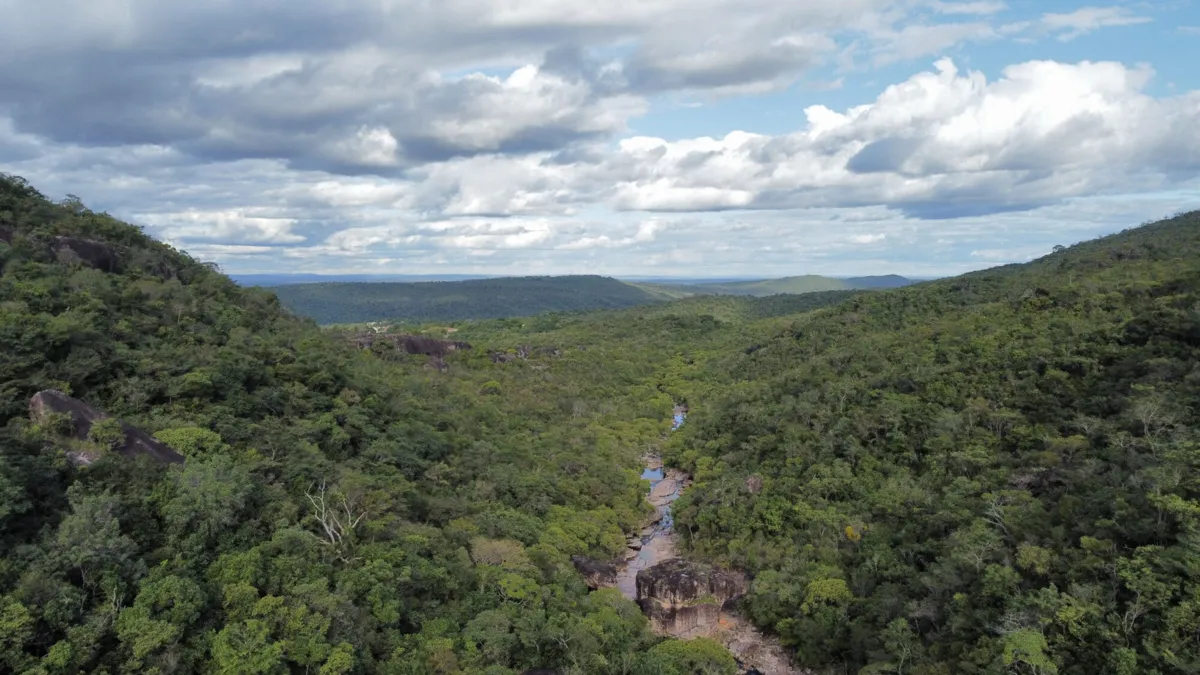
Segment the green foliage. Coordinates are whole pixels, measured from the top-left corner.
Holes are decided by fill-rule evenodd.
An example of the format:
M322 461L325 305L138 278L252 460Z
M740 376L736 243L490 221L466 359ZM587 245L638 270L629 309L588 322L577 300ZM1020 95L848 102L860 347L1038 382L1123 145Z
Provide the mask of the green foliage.
M112 450L124 444L125 440L125 432L120 422L114 418L107 417L95 421L91 426L88 432L88 439L104 450Z
M635 604L613 592L588 593L568 555L615 556L646 515L639 457L661 441L674 400L658 388L680 382L680 371L650 365L627 345L607 344L587 315L463 326L480 347L450 357L450 372L424 368L424 361L363 352L287 311L269 292L240 288L215 271L103 214L51 204L19 179L0 179L0 210L13 236L0 261L0 378L0 635L0 672L452 673L506 675L537 667L603 675L630 672L657 641ZM38 429L26 419L29 396L45 388L60 389L180 450L188 461L168 468L118 452L104 453L84 471L72 467L61 451L69 417L49 416ZM485 349L516 351L533 327L567 352L540 363L492 364ZM112 252L117 271L103 271L53 250L59 236L90 240ZM686 313L653 318L657 334L692 325L700 336L719 324ZM120 426L94 424L91 442L113 448ZM672 354L664 341L655 354Z
M285 310L271 293L238 287L213 270L103 214L48 202L21 180L2 179L0 207L13 238L0 252L0 563L0 670L7 672L448 673L510 675L535 667L590 674L733 672L729 655L713 643L658 640L636 605L609 589L588 593L568 557L616 558L647 519L641 456L654 451L695 478L673 510L684 553L745 569L753 579L743 604L746 616L793 648L801 665L826 673L1187 673L1200 664L1200 375L1200 214L1191 214L1060 251L1038 261L885 292L844 291L763 297L701 296L625 309L458 322L423 329L475 345L447 356L445 373L422 357L363 351ZM27 420L30 395L57 388L178 448L188 462L171 468L111 451L81 472L50 441L72 431ZM114 254L115 272L54 252L59 236L97 241ZM680 402L689 406L688 422L668 437L671 413ZM527 356L494 364L491 350Z
M156 439L170 446L188 458L195 458L215 454L227 452L229 448L222 440L220 435L208 429L197 427L183 427L171 429L165 429L153 434Z
M664 283L635 285L675 298L688 297L694 295L730 295L763 297L781 294L803 294L821 292L903 287L914 282L899 276L864 277L843 279L813 275L805 275L774 279L732 282L700 282L688 284Z
M629 307L661 302L666 298L662 295L612 278L592 275L520 277L454 281L412 282L360 282L292 284L277 287L273 289L287 307L322 324L338 324L385 320L416 322L517 317L546 312L557 312Z
M658 665L664 675L734 675L737 671L737 665L731 654L718 643L706 638L698 638L690 640L667 640L654 647L649 654L652 663Z
M836 308L803 316L741 357L724 362L727 383L697 404L673 447L675 461L694 471L698 481L675 507L677 525L690 552L742 567L755 576L746 605L751 618L795 647L803 665L835 672L1191 673L1200 661L1197 604L1200 485L1194 478L1200 459L1200 386L1200 213L1192 213L1057 252L1028 265L1004 267L883 293L861 293ZM844 602L818 601L834 594L832 580L845 580ZM748 499L751 478L762 487Z

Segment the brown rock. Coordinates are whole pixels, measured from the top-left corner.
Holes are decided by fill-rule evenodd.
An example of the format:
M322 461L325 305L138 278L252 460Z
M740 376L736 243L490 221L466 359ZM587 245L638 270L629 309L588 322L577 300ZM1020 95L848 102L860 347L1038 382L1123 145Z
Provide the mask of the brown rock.
M655 630L672 635L696 634L716 629L722 608L745 593L747 586L746 578L739 573L722 570L711 566L676 558L639 571L636 580L636 598L643 611L650 619Z
M34 394L29 403L30 419L38 423L50 414L65 414L71 417L73 424L72 438L86 442L93 423L109 416L81 401L56 390L45 390ZM125 440L113 451L124 456L147 455L163 463L184 463L184 457L173 449L133 426L121 422ZM88 465L99 459L99 455L84 451L73 450L68 452L68 459L77 465Z
M654 486L648 497L650 504L657 507L661 507L673 501L687 484L687 475L675 469L669 469L665 477Z

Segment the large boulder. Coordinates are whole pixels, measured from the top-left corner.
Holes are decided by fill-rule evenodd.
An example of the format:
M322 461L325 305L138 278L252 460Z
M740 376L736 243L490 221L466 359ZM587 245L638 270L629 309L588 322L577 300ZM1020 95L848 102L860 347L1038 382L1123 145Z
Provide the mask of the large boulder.
M72 423L70 437L77 441L87 441L94 424L100 420L108 418L106 414L58 390L44 390L34 394L29 403L30 419L36 423L42 422L51 414L69 415ZM120 421L123 438L112 451L127 456L147 455L163 463L184 463L184 457L173 449L143 431ZM86 466L99 459L102 453L93 450L76 448L68 450L67 457L73 464Z
M744 575L704 564L676 558L639 571L636 578L636 599L656 631L677 636L692 636L716 630L722 609L746 593L747 583Z
M599 588L612 587L617 584L617 569L614 563L601 561L577 555L571 557L571 562L582 576L590 589L595 590Z
M72 262L79 261L91 267L107 272L117 272L118 257L115 251L107 245L101 242L69 236L58 236L51 247L62 262Z

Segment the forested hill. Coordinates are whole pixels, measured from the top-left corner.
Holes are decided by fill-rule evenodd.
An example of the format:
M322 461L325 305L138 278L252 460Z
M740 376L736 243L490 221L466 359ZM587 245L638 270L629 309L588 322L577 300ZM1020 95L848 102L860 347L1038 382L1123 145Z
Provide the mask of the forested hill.
M445 321L523 316L547 312L573 311L629 307L666 301L668 296L608 277L589 275L570 276L541 276L401 283L391 282L364 282L297 284L278 286L274 290L288 308L321 324L352 323L381 320L422 321Z
M1200 260L1200 211L1062 250L1027 265L1013 265L889 292L865 294L799 322L723 366L734 385L704 406L694 406L688 424L673 441L670 460L694 471L696 484L676 506L676 519L692 552L744 568L755 576L745 608L759 625L778 632L805 664L835 673L1193 673L1200 667Z
M835 291L897 288L917 283L912 280L896 275L839 278L816 275L801 275L781 278L745 281L703 282L684 284L665 282L641 283L636 285L649 291L674 297L689 297L697 295L733 295L762 297L779 294L798 294Z
M725 304L728 320L714 318L705 305L675 312L656 305L653 314L610 315L588 326L550 315L538 319L546 333L509 335L505 324L474 326L474 349L455 352L438 368L425 356L362 350L284 310L270 292L241 288L216 272L125 224L73 202L51 203L22 181L0 176L0 637L0 673L347 673L513 675L535 668L603 675L732 674L733 658L713 642L665 640L654 635L638 607L612 589L590 593L569 559L573 554L611 560L648 515L639 457L665 435L683 372L695 373L713 346L760 317L818 306L770 301L747 311ZM76 400L110 416L94 423L84 439L74 431L81 418L30 412L31 395L45 390L40 400ZM185 462L168 464L118 451L134 428L181 453ZM557 355L535 362L493 363L488 349L514 348L532 338L559 347ZM82 450L99 459L88 465L67 459Z

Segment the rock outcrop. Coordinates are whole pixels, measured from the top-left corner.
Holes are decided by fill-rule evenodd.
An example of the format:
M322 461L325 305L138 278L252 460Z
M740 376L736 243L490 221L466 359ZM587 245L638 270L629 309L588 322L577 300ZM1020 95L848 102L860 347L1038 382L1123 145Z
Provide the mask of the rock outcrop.
M703 564L676 558L639 571L636 580L636 599L656 631L675 636L688 636L701 635L716 630L724 607L744 594L748 585L744 575Z
M451 352L473 348L467 342L444 340L425 336L380 332L382 333L361 333L353 335L351 339L359 349L368 349L377 343L389 343L399 350L409 354L420 354L441 359Z
M104 243L92 240L66 236L58 236L51 247L62 262L70 262L79 261L91 267L107 272L116 272L118 265L118 257L115 251Z
M668 469L663 479L655 483L648 496L649 503L656 507L663 507L676 499L680 493L688 484L688 475L676 469Z
M0 223L0 241L7 243L11 243L15 235L15 233L12 227L6 223Z
M70 437L79 442L87 441L93 424L109 417L106 414L58 390L44 390L37 393L29 400L30 419L36 423L43 422L50 414L62 414L70 417L72 424ZM163 463L184 463L184 457L173 449L133 426L120 422L123 438L112 451L125 456L147 455ZM101 452L78 448L68 450L67 455L69 460L78 466L86 466L100 458Z
M617 582L617 569L614 563L601 561L577 555L572 557L571 561L578 572L582 575L587 586L592 590L615 586Z

